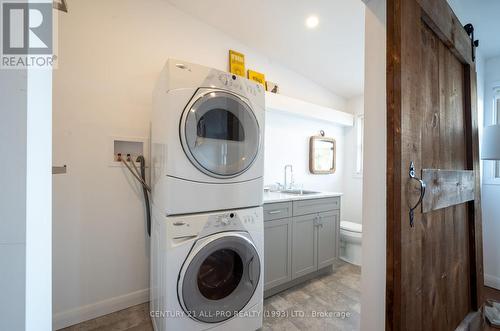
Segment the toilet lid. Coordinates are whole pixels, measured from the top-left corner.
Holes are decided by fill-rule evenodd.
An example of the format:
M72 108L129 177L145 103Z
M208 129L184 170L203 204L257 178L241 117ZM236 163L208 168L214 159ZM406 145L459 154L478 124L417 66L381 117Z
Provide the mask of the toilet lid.
M342 221L340 225L341 229L344 230L352 232L355 232L362 233L362 224L346 221Z

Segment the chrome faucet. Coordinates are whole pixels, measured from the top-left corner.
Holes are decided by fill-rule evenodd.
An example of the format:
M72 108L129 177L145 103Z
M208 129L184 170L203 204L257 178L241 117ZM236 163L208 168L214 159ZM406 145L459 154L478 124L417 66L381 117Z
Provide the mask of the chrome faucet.
M291 189L294 182L293 173L293 166L290 164L284 166L284 189ZM288 169L290 169L290 181L288 181L287 170Z

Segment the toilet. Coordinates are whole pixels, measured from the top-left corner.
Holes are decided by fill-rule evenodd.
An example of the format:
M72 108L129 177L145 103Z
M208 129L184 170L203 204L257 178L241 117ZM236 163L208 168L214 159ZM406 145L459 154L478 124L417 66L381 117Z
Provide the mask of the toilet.
M340 235L341 239L340 248L340 258L346 262L356 265L361 266L362 252L361 254L362 231L362 224L346 221L342 221L340 225Z

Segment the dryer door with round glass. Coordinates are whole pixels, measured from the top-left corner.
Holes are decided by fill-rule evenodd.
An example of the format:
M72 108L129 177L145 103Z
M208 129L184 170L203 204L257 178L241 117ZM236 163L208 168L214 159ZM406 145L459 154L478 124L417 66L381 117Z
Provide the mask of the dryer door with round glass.
M205 323L218 323L233 317L237 313L241 311L253 297L259 281L261 265L257 251L249 236L243 233L225 233L208 237L196 246L186 260L181 271L178 286L178 293L184 310L192 318Z
M201 171L210 176L218 178L230 178L240 175L250 167L256 158L260 147L260 130L258 122L251 108L245 99L235 94L220 90L208 90L195 96L186 109L182 117L180 128L180 134L183 147L191 162Z

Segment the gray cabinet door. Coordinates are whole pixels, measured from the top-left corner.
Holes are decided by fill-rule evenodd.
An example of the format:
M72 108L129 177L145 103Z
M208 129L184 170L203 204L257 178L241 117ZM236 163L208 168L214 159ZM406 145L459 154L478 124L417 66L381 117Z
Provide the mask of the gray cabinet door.
M338 256L339 250L339 231L340 227L339 221L340 215L339 211L334 211L330 212L319 213L318 240L318 269L331 265Z
M292 219L290 218L268 221L264 223L264 261L265 265L264 272L264 290L266 290L285 283L291 280L291 260L292 238Z
M317 238L316 225L317 214L303 216L293 217L293 230L292 253L292 279L300 277L315 271L317 270Z

